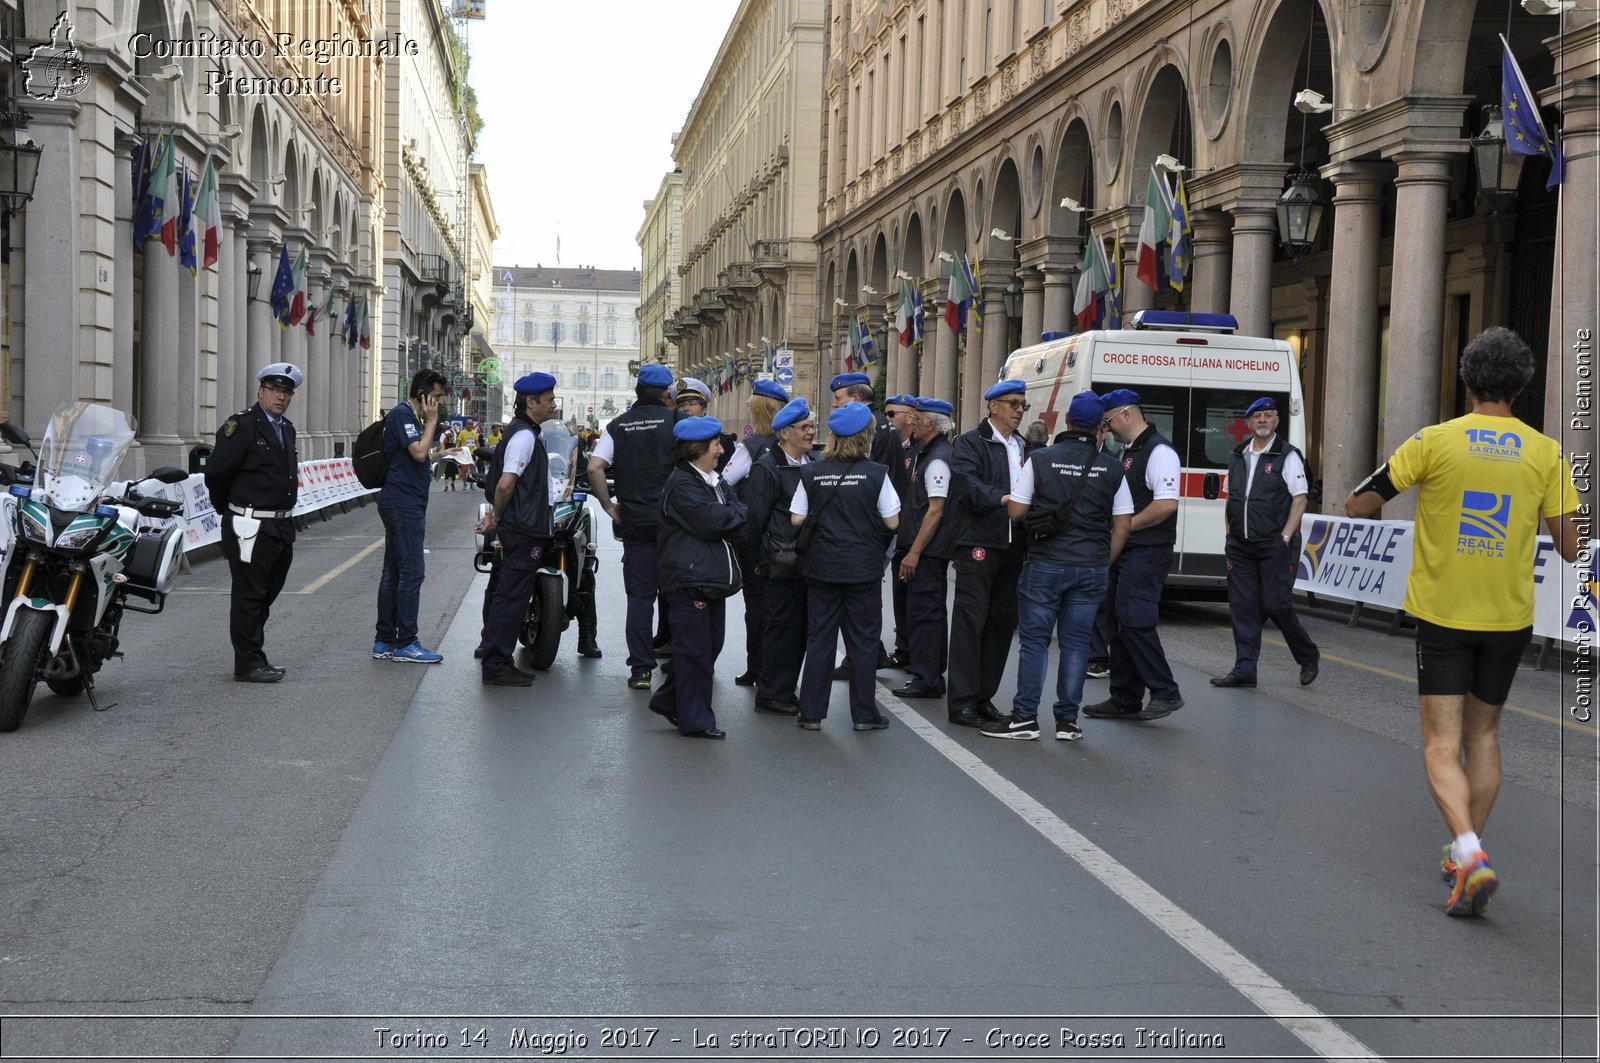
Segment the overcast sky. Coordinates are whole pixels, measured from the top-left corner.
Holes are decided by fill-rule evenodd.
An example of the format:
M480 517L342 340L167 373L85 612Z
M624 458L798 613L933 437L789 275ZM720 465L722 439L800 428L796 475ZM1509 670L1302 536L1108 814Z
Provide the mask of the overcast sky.
M635 237L644 219L642 204L656 193L662 176L672 168L671 137L682 125L738 6L737 0L692 0L691 4L650 0L488 0L486 20L469 23L470 75L485 123L475 158L487 167L495 215L501 231L495 246L495 265L555 266L558 230L562 267L637 268L641 259Z

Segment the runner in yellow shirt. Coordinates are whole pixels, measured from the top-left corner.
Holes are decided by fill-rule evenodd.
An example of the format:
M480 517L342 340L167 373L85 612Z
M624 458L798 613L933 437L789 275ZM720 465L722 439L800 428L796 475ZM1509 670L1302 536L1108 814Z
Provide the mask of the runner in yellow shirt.
M1510 404L1532 379L1536 365L1526 342L1508 329L1494 326L1477 336L1460 357L1460 375L1473 403L1472 414L1422 429L1346 499L1347 515L1370 518L1387 501L1414 485L1418 488L1413 561L1403 608L1417 618L1417 663L1424 760L1431 792L1455 840L1447 848L1440 871L1453 886L1445 911L1452 915L1478 915L1499 885L1480 841L1500 786L1499 715L1532 632L1534 553L1542 519L1563 559L1576 560L1580 549L1580 519L1587 530L1568 464L1557 443L1513 416Z

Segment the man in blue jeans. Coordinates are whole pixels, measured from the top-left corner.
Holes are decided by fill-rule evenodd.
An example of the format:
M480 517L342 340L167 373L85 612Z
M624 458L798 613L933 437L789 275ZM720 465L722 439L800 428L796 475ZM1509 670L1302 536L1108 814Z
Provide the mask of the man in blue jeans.
M1070 741L1083 737L1078 724L1091 631L1096 610L1106 593L1110 565L1120 553L1130 529L1134 505L1119 462L1102 452L1104 405L1092 391L1083 391L1074 397L1068 411L1068 428L1053 445L1033 452L1021 471L1006 507L1012 520L1022 520L1027 553L1018 584L1020 648L1016 691L1011 715L981 728L982 735L1000 739L1036 740L1039 736L1038 714L1052 631L1058 634L1060 650L1054 711L1056 739Z
M442 662L443 656L423 646L418 637L420 590L424 577L424 534L431 476L430 455L438 429L439 407L447 380L438 370L421 369L412 378L407 401L396 406L385 416L384 447L389 459L387 478L377 497L379 514L385 530L384 564L378 591L376 634L372 658L427 664Z

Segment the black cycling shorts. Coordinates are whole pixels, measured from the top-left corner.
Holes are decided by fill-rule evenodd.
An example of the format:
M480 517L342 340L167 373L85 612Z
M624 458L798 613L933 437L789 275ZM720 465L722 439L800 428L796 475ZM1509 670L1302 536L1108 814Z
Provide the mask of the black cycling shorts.
M1483 632L1439 626L1419 618L1416 639L1417 672L1419 695L1458 696L1470 693L1486 704L1503 705L1508 697L1523 651L1532 639L1532 626L1518 630Z

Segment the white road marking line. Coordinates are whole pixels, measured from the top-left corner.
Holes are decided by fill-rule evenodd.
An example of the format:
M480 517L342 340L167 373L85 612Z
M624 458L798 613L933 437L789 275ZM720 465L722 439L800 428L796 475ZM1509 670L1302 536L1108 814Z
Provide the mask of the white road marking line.
M379 538L371 543L356 554L300 590L291 593L302 595L309 595L315 593L334 579L372 554L376 550L384 545L385 539Z
M1040 803L930 723L905 702L884 688L877 691L878 701L931 746L1192 955L1219 974L1231 986L1323 1058L1376 1060L1380 1057L1270 975Z

